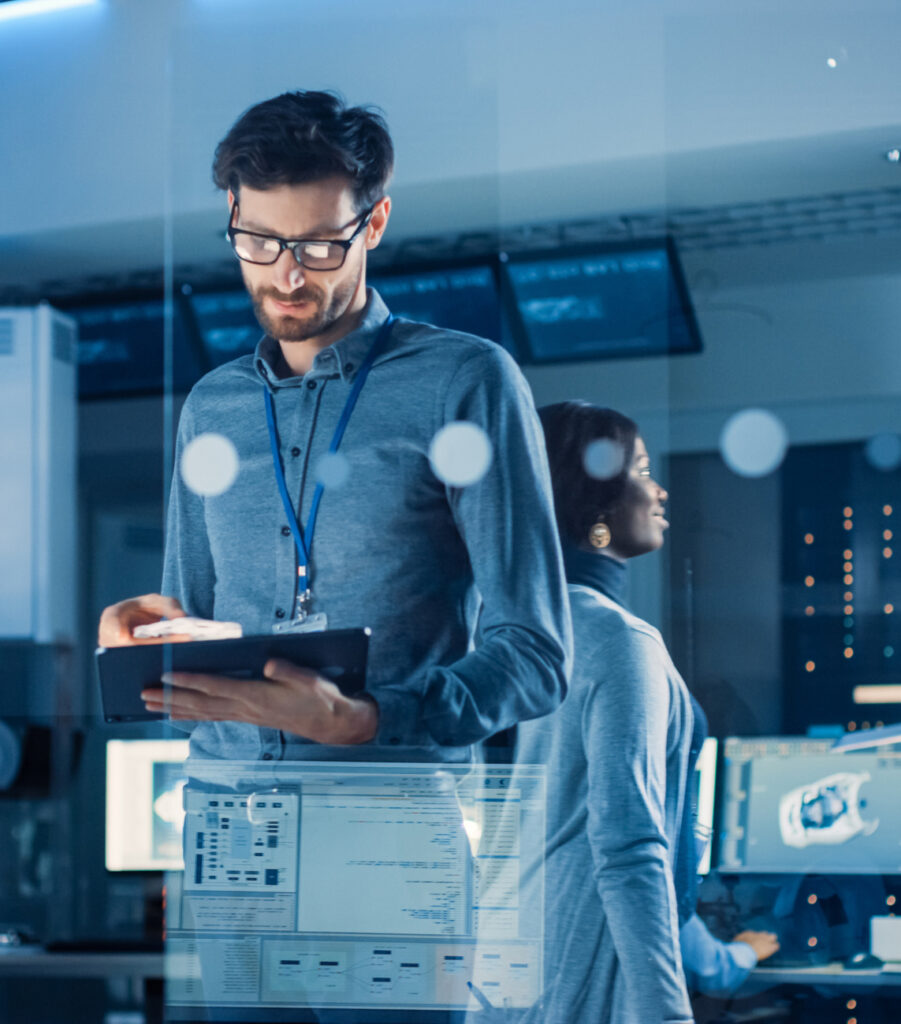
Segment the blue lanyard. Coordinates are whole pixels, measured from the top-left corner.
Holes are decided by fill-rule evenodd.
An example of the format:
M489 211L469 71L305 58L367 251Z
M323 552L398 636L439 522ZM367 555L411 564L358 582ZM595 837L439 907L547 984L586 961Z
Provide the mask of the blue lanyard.
M319 507L324 489L322 482L316 484L306 527L301 528L287 489L284 468L280 453L272 395L268 387L264 385L264 396L271 449L276 480L284 509L294 539L298 562L298 577L307 581L301 600L304 605L308 604L310 596L308 583L312 544ZM328 450L331 455L337 452L357 401L375 360L384 348L390 334L394 318L390 313L360 366L340 417Z

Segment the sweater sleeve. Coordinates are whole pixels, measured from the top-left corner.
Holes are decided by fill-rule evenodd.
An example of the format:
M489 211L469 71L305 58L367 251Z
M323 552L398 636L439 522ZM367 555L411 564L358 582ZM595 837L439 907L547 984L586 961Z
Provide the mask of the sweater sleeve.
M684 969L689 988L710 996L726 997L733 993L747 978L757 963L757 958L751 946L743 942L723 942L715 938L697 915L692 915L681 928L680 939Z
M211 619L214 617L215 572L206 529L203 498L186 487L179 468L184 450L195 435L193 407L190 396L182 409L177 436L174 469L169 498L166 532L162 594L177 598L188 615Z
M582 729L588 767L588 837L594 865L594 878L623 975L629 1005L635 1008L635 1020L647 1024L671 1024L693 1020L682 970L677 910L665 824L668 734L671 705L670 685L659 640L624 624L603 648L607 660L584 706Z
M425 678L420 707L407 707L406 714L418 714L438 744L469 745L520 721L545 715L558 705L565 694L570 667L572 641L568 602L543 439L529 389L517 367L501 348L477 352L456 371L436 415L441 425L467 421L479 427L491 443L491 461L482 479L466 487L446 487L447 499L466 549L481 602L478 645L455 663L432 668ZM379 697L385 727L404 708L392 708L388 694Z

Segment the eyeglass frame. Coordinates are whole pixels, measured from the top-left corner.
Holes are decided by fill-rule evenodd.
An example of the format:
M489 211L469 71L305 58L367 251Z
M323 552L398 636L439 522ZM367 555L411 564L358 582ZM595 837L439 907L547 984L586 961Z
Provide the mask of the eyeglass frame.
M369 223L379 200L357 216L340 230L344 230L357 219L361 221L348 239L317 239L313 238L285 239L278 236L238 228L232 223L239 205L236 199L230 211L229 224L224 235L237 259L258 266L271 266L278 262L284 250L290 250L297 264L307 270L318 272L331 272L342 268L351 247L357 238L365 229ZM279 244L279 251L273 260L265 263L247 259L239 255L235 246L234 237L235 232L275 241ZM341 261L336 267L324 268L308 267L297 254L297 247L305 244L317 244L336 245L344 249Z

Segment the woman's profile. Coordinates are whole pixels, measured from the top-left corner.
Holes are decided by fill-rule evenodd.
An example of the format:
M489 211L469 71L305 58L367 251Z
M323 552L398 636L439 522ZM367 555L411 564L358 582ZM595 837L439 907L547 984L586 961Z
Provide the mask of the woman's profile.
M693 1019L680 959L679 922L693 911L693 891L684 894L686 905L679 914L676 878L694 875L694 839L686 809L694 717L690 697L657 630L627 610L625 604L626 560L660 549L664 540L667 493L651 476L649 456L635 424L619 413L581 402L565 402L539 410L546 439L573 618L576 657L569 695L555 714L519 725L516 761L547 765L548 807L546 857L545 990L527 1020L572 1024L686 1024Z

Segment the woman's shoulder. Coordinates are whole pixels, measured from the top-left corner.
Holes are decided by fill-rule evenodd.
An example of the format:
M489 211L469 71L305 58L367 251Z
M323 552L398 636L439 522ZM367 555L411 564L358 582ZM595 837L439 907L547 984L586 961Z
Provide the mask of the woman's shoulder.
M662 637L656 628L593 588L578 584L568 584L574 629L581 634L582 630L602 640L612 640L646 642L663 647Z

